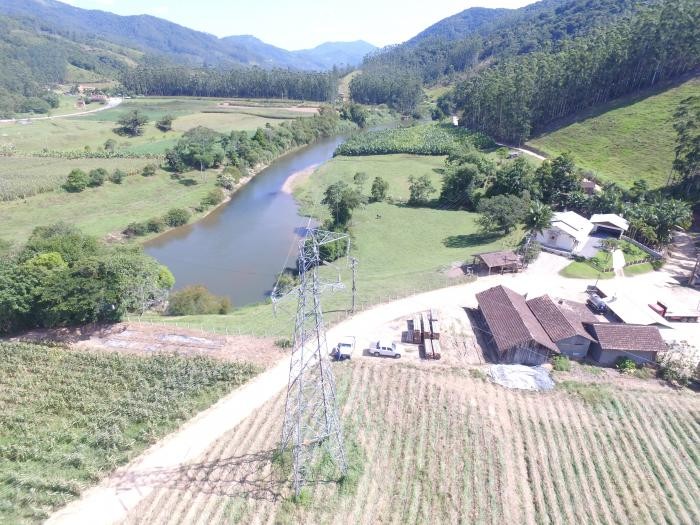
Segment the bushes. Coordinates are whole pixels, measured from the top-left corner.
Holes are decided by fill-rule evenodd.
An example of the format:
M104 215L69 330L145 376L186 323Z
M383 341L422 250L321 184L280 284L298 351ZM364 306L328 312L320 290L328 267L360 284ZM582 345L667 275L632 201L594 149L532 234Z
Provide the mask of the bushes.
M224 200L226 196L224 192L219 188L215 188L210 191L201 201L202 206L206 206L207 207L211 206L215 206L219 204Z
M571 367L571 363L568 357L564 355L559 355L552 358L553 368L556 371L562 371L566 372L570 371Z
M89 181L88 185L91 187L97 187L102 186L107 179L109 175L107 171L103 168L97 168L89 171Z
M191 213L187 210L182 208L173 208L168 211L163 218L166 224L171 227L176 227L181 226L185 224L189 221L191 217Z
M387 181L377 175L373 181L370 192L370 196L371 202L381 202L385 200L387 195L389 185Z
M116 169L109 177L110 182L117 184L121 184L126 177L127 176L126 172L123 171L119 169Z
M615 367L622 373L631 374L635 372L637 368L636 363L631 359L627 357L620 357L616 362Z
M142 170L141 175L145 177L149 177L155 175L157 171L157 166L154 164L147 164Z
M205 287L201 285L193 285L178 291L171 294L167 311L168 315L182 316L183 315L195 315L222 314L228 313L231 307L231 303L228 298L214 295Z
M89 184L90 180L87 174L83 171L79 169L73 169L69 174L66 181L62 187L67 191L73 193L78 193L83 191Z

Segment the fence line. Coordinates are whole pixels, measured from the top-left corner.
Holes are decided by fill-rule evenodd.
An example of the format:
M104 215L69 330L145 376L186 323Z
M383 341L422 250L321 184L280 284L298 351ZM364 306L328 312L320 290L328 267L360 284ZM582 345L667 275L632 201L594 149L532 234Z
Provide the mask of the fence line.
M621 239L622 239L634 245L647 253L657 260L663 258L663 252L658 252L643 244L637 241L636 240L625 235L621 235Z

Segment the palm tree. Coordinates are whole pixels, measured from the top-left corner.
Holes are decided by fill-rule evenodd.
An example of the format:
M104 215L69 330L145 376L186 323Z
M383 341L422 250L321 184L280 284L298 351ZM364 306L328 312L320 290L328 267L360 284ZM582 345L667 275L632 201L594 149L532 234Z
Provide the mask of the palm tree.
M553 211L551 207L538 201L532 201L525 216L524 223L526 227L534 237L537 233L540 233L550 225L553 215Z

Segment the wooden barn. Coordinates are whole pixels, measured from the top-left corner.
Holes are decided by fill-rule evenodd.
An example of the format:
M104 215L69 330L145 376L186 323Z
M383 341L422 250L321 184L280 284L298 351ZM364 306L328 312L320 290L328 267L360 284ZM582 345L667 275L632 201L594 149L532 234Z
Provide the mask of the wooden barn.
M480 312L483 316L490 332L490 338L495 349L498 362L512 364L538 365L544 363L554 354L560 353L557 347L528 306L523 296L504 286L500 285L476 294Z

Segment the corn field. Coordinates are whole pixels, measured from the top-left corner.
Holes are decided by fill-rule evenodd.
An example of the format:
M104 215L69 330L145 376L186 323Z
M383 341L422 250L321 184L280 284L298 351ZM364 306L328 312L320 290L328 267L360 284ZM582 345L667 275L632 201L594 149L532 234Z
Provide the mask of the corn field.
M289 485L273 461L282 422L284 398L280 396L223 437L197 462L144 481L156 489L129 514L127 524L215 523L494 523L561 524L578 523L700 523L700 469L698 449L700 402L693 394L664 390L636 391L610 386L572 383L546 394L510 392L480 379L481 374L437 366L423 368L385 360L361 359L335 367L343 423L350 441L358 446L364 464L355 489L349 493L335 482L318 483L310 487L309 498L292 504Z
M36 523L47 517L48 513L79 495L83 489L95 483L118 465L124 463L187 419L254 375L259 370L251 365L227 363L207 358L190 358L170 356L137 357L114 353L87 352L20 343L0 343L0 523Z

